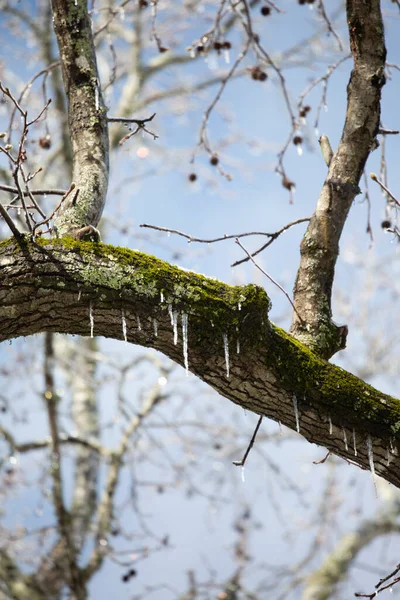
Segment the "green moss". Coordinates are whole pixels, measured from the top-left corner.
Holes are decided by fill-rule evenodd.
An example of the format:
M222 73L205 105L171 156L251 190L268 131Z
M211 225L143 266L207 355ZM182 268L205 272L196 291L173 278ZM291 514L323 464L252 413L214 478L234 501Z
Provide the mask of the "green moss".
M89 284L98 290L102 288L116 290L127 300L130 296L135 300L153 304L159 310L168 310L168 304L174 310L184 311L191 315L191 322L195 334L199 340L205 335L204 324L209 322L218 332L229 333L235 331L245 332L248 343L262 345L260 331L263 326L269 326L268 315L271 305L265 290L255 285L231 286L219 281L210 279L197 273L184 270L152 256L125 248L97 243L79 241L69 237L50 240L39 237L36 241L37 246L57 253L62 252L64 261L66 253L79 254L83 259L79 270L83 278L82 285ZM162 291L164 302L160 301Z
M369 421L371 428L371 433L386 433L389 424L394 435L400 428L400 403L397 399L385 394L380 393L371 386L346 371L326 361L315 354L308 348L290 336L283 330L271 324L268 337L267 358L269 366L273 368L277 377L284 388L297 395L300 403L320 411L323 406L335 423L345 423L349 426L358 427L354 419L356 414L360 414L360 421Z

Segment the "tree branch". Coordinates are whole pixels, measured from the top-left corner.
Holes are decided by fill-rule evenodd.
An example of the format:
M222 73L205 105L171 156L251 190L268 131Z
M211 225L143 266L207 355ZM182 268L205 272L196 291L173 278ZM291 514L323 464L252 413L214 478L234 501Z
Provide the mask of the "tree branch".
M318 200L316 209L301 244L301 260L294 289L294 299L297 312L293 312L292 335L327 358L345 346L344 330L332 322L331 297L335 266L339 251L339 240L354 197L360 192L358 184L379 129L381 89L385 82L384 74L386 54L383 24L379 0L347 0L347 16L354 66L348 87L347 114L340 143L330 162L329 170ZM304 325L299 318L298 313L303 319Z
M73 156L73 180L80 191L78 200L75 204L70 196L54 223L60 236L64 236L89 225L96 226L100 219L104 206L108 184L109 156L108 129L105 106L102 95L97 66L90 19L87 9L87 0L78 0L68 3L63 0L52 0L54 24L60 54L64 84L68 101L68 114Z
M280 421L293 430L298 428L304 437L369 470L373 463L376 473L400 487L400 460L397 449L400 418L400 402L374 389L349 373L325 361L268 321L270 302L263 288L252 285L234 287L179 268L142 253L96 243L76 242L70 238L51 241L39 238L35 244L26 237L19 244L13 237L0 244L0 340L47 331L89 336L91 331L90 306L94 334L121 340L157 349L183 366L187 361L189 370L233 402L260 415ZM240 340L240 353L226 352L226 347L235 345ZM186 315L188 324L186 339L182 340L181 323L186 324ZM350 446L343 442L343 430L354 443Z

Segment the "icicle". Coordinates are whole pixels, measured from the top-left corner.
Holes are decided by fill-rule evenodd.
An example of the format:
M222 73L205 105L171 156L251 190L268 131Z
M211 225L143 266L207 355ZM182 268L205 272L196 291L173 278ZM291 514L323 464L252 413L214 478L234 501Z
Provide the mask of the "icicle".
M314 131L315 133L315 135L318 139L319 137L319 130L316 126Z
M211 326L214 327L214 324L212 320L211 322Z
M281 421L278 421L279 431L280 435L282 436L283 434L282 425Z
M183 348L184 364L186 371L186 376L188 376L188 321L188 316L186 313L182 313L182 328Z
M374 461L373 454L373 445L372 440L370 435L368 435L367 438L366 442L367 446L367 453L370 467L372 480L375 488L376 494L377 496L377 490L376 477Z
M154 333L155 337L159 336L158 335L158 323L156 319L155 318L153 319Z
M331 418L329 415L328 419L329 423L329 435L332 435L333 429Z
M301 145L299 143L297 146L297 151L299 157L300 155L300 158L303 154L303 149Z
M347 435L346 431L344 427L342 427L343 437L345 448L346 451L348 451L348 446Z
M240 342L241 341L237 340L236 347L237 354L240 354Z
M297 432L300 432L299 416L298 407L297 398L295 394L294 393L292 399L296 424L296 428Z
M173 325L173 316L172 305L170 304L168 304L168 313L170 317L171 325L172 327Z
M238 302L238 310L240 311L242 307L241 302Z
M228 49L224 50L224 56L226 64L229 64L230 62L230 54Z
M229 348L228 337L226 333L224 333L222 337L223 337L223 342L225 357L226 369L226 373L228 379L230 375L229 353Z
M142 327L141 329L141 324L139 316L137 316L137 326L139 331L141 331Z
M356 438L355 430L356 429L353 429L352 438L353 436L353 441L354 455L357 456Z
M160 302L163 303L164 301L164 295L162 290L160 293Z
M245 477L244 470L244 466L242 466L241 469L241 478L243 483L245 483Z
M99 94L98 85L96 82L95 93L95 110L98 111L99 109Z
M389 443L390 441L390 447L391 453L397 455L397 449L394 445L394 438L390 438Z
M94 326L94 322L93 311L92 302L90 302L89 312L90 326L90 337L93 338Z
M172 321L173 329L173 333L174 345L177 345L178 341L178 313L177 311L173 311L173 317Z
M80 301L81 297L81 291L79 291L78 294L78 303Z
M127 343L127 327L125 315L124 309L122 309L122 330L125 343L126 341Z
M389 467L391 462L393 459L390 453L390 450L388 446L386 449L387 466Z

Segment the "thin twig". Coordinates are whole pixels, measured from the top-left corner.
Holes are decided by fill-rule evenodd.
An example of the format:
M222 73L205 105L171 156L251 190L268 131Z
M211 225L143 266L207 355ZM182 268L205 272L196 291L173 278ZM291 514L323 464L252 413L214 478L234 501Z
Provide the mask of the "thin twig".
M269 241L261 247L255 251L251 253L252 258L253 257L259 254L269 246L283 233L293 226L300 223L309 222L311 218L301 218L286 225L276 232L273 235ZM239 265L250 260L249 256L239 260L232 263L231 268Z
M395 203L398 207L400 207L400 203L397 199L383 182L379 180L375 173L371 173L370 176L372 180L376 182Z
M11 218L8 214L6 210L0 202L0 213L6 222L13 234L18 240L22 237L22 233L19 231Z
M282 233L288 229L293 225L303 222L308 222L310 218L303 218L286 225L282 228L274 233L262 232L248 232L240 234L225 234L222 236L216 238L208 239L197 238L178 230L147 224L141 224L140 227L151 229L177 235L183 237L188 240L189 243L193 242L209 244L230 239L234 239L256 235L266 236L271 238L265 247L270 244Z
M73 181L69 188L62 198L57 206L51 214L51 215L42 221L37 223L34 225L32 233L33 237L35 237L36 232L37 228L48 223L54 216L61 207L66 198L70 195L71 192L75 189L76 185Z
M293 302L288 294L280 284L276 281L255 261L253 257L248 251L241 243L238 238L235 241L242 249L247 255L252 262L268 279L282 291L289 301L297 315L300 321L304 324L304 321L298 312Z
M363 174L363 178L365 187L365 190L364 197L367 203L367 223L366 232L370 235L371 245L372 245L374 241L374 237L371 222L371 201L369 192L368 179L367 175L364 168Z
M384 128L379 128L378 130L378 134L385 135L396 135L400 133L400 131L398 130L392 130Z
M109 122L128 123L133 123L137 125L136 131L131 132L125 136L120 140L119 145L122 145L139 131L141 130L151 135L156 140L159 136L145 127L145 123L152 121L156 113L152 113L154 114L150 118L144 119L115 118L109 118L108 120Z
M260 416L258 422L254 431L252 437L244 455L241 461L233 461L233 465L242 467L244 466L247 459L249 453L254 444L258 431L263 419L263 416Z
M152 121L156 114L155 112L151 117L144 119L136 119L115 117L111 117L107 118L108 122L127 123L133 123L141 127L146 123Z
M63 196L66 192L66 190L58 189L36 189L34 190L30 190L30 192L24 192L24 196L37 195L59 195ZM11 186L0 184L0 190L3 191L18 195L18 189Z
M321 13L322 18L325 20L327 26L328 32L332 33L332 34L335 38L338 44L339 48L339 49L342 53L343 49L343 45L342 42L340 38L334 29L330 20L326 12L323 0L319 0L319 5L318 7Z

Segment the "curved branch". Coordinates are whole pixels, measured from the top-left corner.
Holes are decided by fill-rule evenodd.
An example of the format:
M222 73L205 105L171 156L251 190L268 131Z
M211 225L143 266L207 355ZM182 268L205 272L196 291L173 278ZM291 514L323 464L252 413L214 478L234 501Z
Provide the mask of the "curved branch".
M0 341L43 331L53 331L87 336L91 334L118 339L156 349L188 369L228 399L249 410L281 422L314 443L318 444L366 469L373 467L377 474L400 487L400 459L397 451L400 422L400 402L376 390L352 375L318 357L268 320L270 301L263 289L253 285L233 287L193 272L189 272L142 253L96 243L77 242L70 238L49 241L41 238L34 242L25 237L20 243L12 237L0 244Z
M316 209L301 244L301 259L294 290L295 305L297 310L293 315L291 334L328 359L346 344L343 328L339 328L332 322L331 297L335 266L339 251L339 240L353 200L360 191L358 185L367 159L372 149L379 129L381 89L385 82L384 74L386 54L380 0L347 0L347 16L354 66L348 86L347 110L345 124L339 145L330 162L328 174L319 197ZM304 323L298 318L300 314Z

